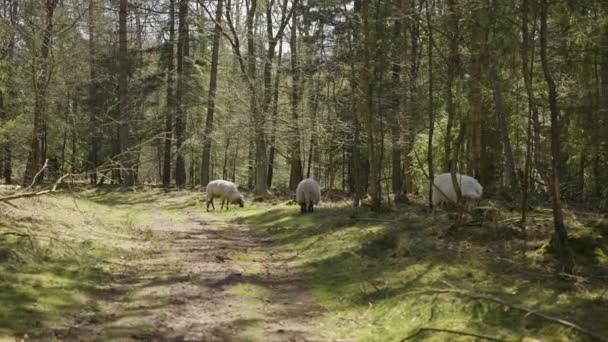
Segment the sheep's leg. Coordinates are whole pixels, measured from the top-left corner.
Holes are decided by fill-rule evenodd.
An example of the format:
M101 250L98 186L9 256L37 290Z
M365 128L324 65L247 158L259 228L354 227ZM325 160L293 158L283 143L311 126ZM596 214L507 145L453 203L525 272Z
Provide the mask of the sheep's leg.
M209 205L210 203L213 209L214 210L215 210L213 198L209 199L207 201L207 210L209 210Z
M304 203L300 203L301 210L301 214L305 214L306 212L306 204Z
M314 205L315 204L310 203L308 207L308 212L312 213L314 210L313 211Z
M223 200L222 198L221 209L222 210L223 210L225 202L224 198Z

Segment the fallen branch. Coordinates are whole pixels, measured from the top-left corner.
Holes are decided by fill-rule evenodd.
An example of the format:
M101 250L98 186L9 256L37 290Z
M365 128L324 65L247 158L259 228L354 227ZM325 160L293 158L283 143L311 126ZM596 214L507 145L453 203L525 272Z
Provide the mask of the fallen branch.
M44 164L41 168L35 175L33 178L32 182L28 187L23 190L26 191L32 188L36 183L37 179L43 171L47 168L48 164L48 159L46 159Z
M454 334L464 336L474 337L480 339L486 340L493 341L503 342L504 340L499 339L492 337L475 334L466 332L447 329L432 328L424 327L417 330L417 331L401 340L401 342L409 340L425 332L434 332Z
M591 337L599 341L608 342L608 337L602 336L594 332L584 328L577 324L560 318L552 316L536 311L530 310L521 306L509 303L507 301L491 295L480 293L475 293L459 289L452 288L448 289L432 289L407 292L402 295L442 294L457 294L476 299L491 301L526 313L524 319L530 316L535 316L556 324L562 325Z
M60 183L68 176L71 175L68 173L59 178L50 189L43 190L36 192L29 192L11 195L6 197L0 198L0 202L6 202L11 201L17 199L34 197L39 196L58 191L57 188Z

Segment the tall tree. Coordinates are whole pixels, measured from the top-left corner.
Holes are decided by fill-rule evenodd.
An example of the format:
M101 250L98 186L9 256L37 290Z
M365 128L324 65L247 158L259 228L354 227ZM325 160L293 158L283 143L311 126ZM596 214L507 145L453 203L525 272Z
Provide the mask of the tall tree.
M434 180L433 157L433 138L435 119L434 115L433 92L433 47L434 43L433 38L433 32L431 8L429 5L430 0L427 0L425 4L428 35L427 53L428 63L428 109L429 129L427 151L428 174L429 178L429 207L433 209L432 194Z
M131 186L135 183L134 162L130 149L130 120L129 105L128 82L129 67L127 29L128 5L128 0L120 0L119 17L119 49L118 53L119 75L118 94L119 102L120 120L119 133L118 131L122 166L121 164L121 174L124 186Z
M278 116L279 102L279 91L281 76L282 48L282 42L283 41L279 40L279 50L277 60L277 65L275 75L275 79L273 91L272 110L272 128L270 142L269 160L268 183L269 188L272 184L274 172L275 157L276 146L275 148L277 133Z
M89 121L90 125L89 132L90 142L88 158L88 167L92 169L90 173L90 181L92 185L97 184L97 167L99 163L99 152L101 140L100 122L99 118L98 91L99 84L97 79L96 34L96 13L95 8L97 5L95 1L90 1L88 8L89 58L89 72L90 76L89 95Z
M30 153L24 176L24 184L29 184L45 162L47 153L47 131L48 127L46 118L48 89L52 75L51 54L53 39L54 22L53 22L55 10L60 0L46 0L44 5L45 13L45 24L42 34L42 42L40 47L40 51L35 51L34 60L32 64L34 95L34 123L33 134ZM41 172L35 181L39 183L43 181L44 172Z
M482 5L474 7L472 16L476 19L472 21L470 51L471 49L471 60L469 68L470 77L469 80L469 112L467 136L467 167L468 173L483 182L481 178L482 130L482 114L483 110L482 95L482 73L486 41L486 35L484 31L485 18L487 14Z
M172 159L171 154L172 148L173 126L175 107L175 92L174 88L175 78L175 64L174 60L175 56L175 0L170 0L169 5L169 38L166 47L166 61L167 65L166 86L166 98L165 121L165 126L163 156L163 161L162 182L164 187L168 187L171 182L171 169Z
M212 54L210 75L208 101L207 102L207 115L203 140L203 147L201 171L201 184L206 185L210 179L209 175L211 147L214 121L215 103L217 84L217 77L219 57L221 30L221 24L223 0L218 0L216 6L215 24L212 47Z
M555 234L555 238L562 265L567 271L571 271L572 261L569 257L569 250L567 233L563 218L561 203L559 166L560 156L560 140L559 117L559 110L557 102L557 94L555 82L549 64L547 53L548 25L547 23L548 11L548 7L547 0L541 0L540 21L541 26L540 33L540 54L544 77L547 84L549 108L551 119L551 171L550 190L552 201L553 215Z
M4 3L4 10L5 16L8 16L8 22L11 28L7 38L6 50L2 52L2 57L0 61L11 67L4 76L4 81L9 85L14 82L14 74L12 67L16 44L16 34L14 29L17 23L18 0L11 0ZM12 184L13 150L13 144L8 133L4 133L2 138L4 140L0 145L0 152L2 155L2 163L0 167L1 172L6 184ZM0 122L5 123L13 117L12 108L9 98L16 93L12 86L8 86L4 91L0 89Z
M183 146L185 139L186 109L185 99L185 95L187 84L187 74L185 65L185 61L189 55L189 43L188 10L189 12L188 0L180 0L179 5L179 17L177 51L177 77L176 104L175 131L176 140L175 143L176 149L175 172L175 178L176 186L181 187L186 186L186 177L185 160Z
M291 110L292 117L291 130L291 134L292 138L290 144L289 150L290 156L290 167L289 188L294 191L298 184L303 178L303 164L301 158L301 145L299 124L299 120L300 86L301 85L300 78L301 73L298 58L298 46L297 35L298 19L295 14L292 19L290 42L291 68L292 75Z
M369 24L369 1L362 1L360 14L362 23L361 28L361 40L360 45L362 62L360 72L359 91L363 93L361 97L361 103L359 107L361 117L364 122L367 135L367 149L369 168L369 193L371 197L371 206L372 210L378 210L381 205L380 172L377 161L375 136L376 132L373 99L373 73L371 59L371 51L374 38L371 34Z

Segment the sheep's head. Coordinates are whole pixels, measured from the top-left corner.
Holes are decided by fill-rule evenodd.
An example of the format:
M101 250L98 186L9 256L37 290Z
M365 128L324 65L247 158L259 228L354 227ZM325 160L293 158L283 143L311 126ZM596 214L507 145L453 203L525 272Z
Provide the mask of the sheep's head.
M244 207L244 199L242 195L241 195L233 199L231 203L234 204L238 204L241 208Z

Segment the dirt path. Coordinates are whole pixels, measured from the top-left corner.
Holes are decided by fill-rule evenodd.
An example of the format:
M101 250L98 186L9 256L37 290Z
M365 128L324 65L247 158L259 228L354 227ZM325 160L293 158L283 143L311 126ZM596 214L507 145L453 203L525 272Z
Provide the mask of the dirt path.
M269 252L268 241L256 238L248 226L231 224L216 220L205 220L186 213L184 217L175 218L158 211L151 213L153 220L151 228L158 242L150 257L135 263L131 271L117 276L114 283L102 292L99 299L91 305L91 311L74 320L73 327L62 336L84 340L114 340L131 341L136 340L171 341L326 341L318 332L318 325L312 321L320 311L309 293L301 287L299 280L292 277L281 257Z

